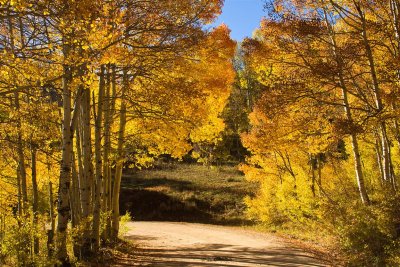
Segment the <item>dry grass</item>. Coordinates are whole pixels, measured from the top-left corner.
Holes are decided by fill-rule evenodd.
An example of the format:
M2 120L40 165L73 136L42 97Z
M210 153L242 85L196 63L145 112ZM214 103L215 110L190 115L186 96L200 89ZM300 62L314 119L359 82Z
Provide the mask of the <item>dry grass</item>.
M248 182L244 179L244 175L233 166L210 167L196 164L164 164L148 170L130 171L125 172L122 187L121 203L123 203L121 212L130 211L135 220L155 220L188 221L229 224L245 224L249 222L245 219L245 206L242 199L246 196L253 193L257 185Z

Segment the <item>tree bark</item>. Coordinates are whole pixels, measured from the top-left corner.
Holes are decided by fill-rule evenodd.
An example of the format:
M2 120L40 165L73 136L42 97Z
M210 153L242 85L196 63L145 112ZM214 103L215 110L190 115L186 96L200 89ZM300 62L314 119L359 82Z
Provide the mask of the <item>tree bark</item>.
M380 181L382 186L386 185L385 184L384 177L384 172L382 164L382 154L381 152L382 150L379 135L378 133L375 133L375 149L377 161L378 166L380 175Z
M69 259L66 244L68 222L70 213L69 196L71 177L72 139L72 135L70 126L71 120L71 92L69 86L71 71L69 66L64 65L64 74L62 79L63 99L63 112L62 135L62 156L59 181L58 202L58 213L57 236L57 259L64 265L69 265Z
M119 200L120 188L124 158L123 146L125 137L126 113L126 102L125 95L128 89L129 84L128 77L127 69L123 69L123 78L121 94L121 103L120 118L118 135L117 156L117 160L115 170L115 175L113 187L112 204L112 237L114 240L118 240L119 226Z
M360 17L362 28L362 39L366 54L367 60L369 65L372 82L373 94L375 99L375 103L378 113L382 112L384 107L382 102L382 98L378 80L376 68L372 50L368 36L366 24L366 20L365 15L361 8L359 4L355 2L355 6L357 10ZM380 140L382 148L382 159L383 173L384 175L383 180L387 183L391 183L392 179L391 166L390 143L388 138L385 121L381 120L379 124L380 130Z
M342 95L342 99L344 108L345 117L349 122L354 123L350 106L348 98L348 92L343 73L343 62L341 56L337 52L337 45L334 30L327 17L325 10L325 21L329 32L332 50L334 56L339 70L337 74L339 78L339 82ZM350 135L352 146L356 179L361 200L364 204L368 205L370 202L366 189L364 180L364 176L362 168L361 156L360 154L358 141L356 133L352 132Z
M108 234L110 226L110 219L108 213L110 207L108 201L110 193L110 179L111 181L110 169L109 156L111 148L111 139L110 141L111 131L112 118L111 107L112 107L111 100L111 77L110 73L111 69L108 66L107 71L106 88L104 100L104 136L103 167L103 185L104 191L102 203L102 209L106 217L106 227L102 233L102 237L105 242L108 238Z
M21 118L18 118L17 123L17 128L18 134L17 132L18 137L17 144L18 162L18 166L20 177L21 184L22 202L22 209L23 213L25 213L28 200L27 185L27 178L25 162L24 148L23 144L22 135L22 131ZM16 110L20 110L19 93L15 93L15 106Z
M95 122L95 184L94 182L95 190L94 200L93 217L93 226L92 239L93 245L92 249L95 254L98 250L100 245L100 225L101 203L102 183L103 178L102 157L102 149L101 145L102 135L103 108L105 85L104 76L105 68L103 64L101 67L100 73L99 90L97 108L97 116Z
M104 153L103 158L104 166L103 164L104 182L104 186L105 186L103 202L104 205L103 210L107 213L106 222L106 226L105 231L103 234L103 239L106 240L111 236L111 225L112 199L112 173L110 161L111 141L111 131L113 123L113 117L115 112L116 96L116 80L115 65L113 65L108 68L106 96L105 100L104 111L105 122L104 123Z
M53 250L54 250L53 246L53 242L55 229L55 224L54 205L54 201L53 194L52 183L53 182L49 181L49 207L50 213L49 211L50 221L50 228L47 233L48 238L47 241L47 247L48 255L50 258L53 254Z
M311 189L314 199L316 195L315 189L316 179L317 161L316 156L312 154L310 154L310 158L309 159L311 167Z
M38 217L38 202L39 198L37 180L37 149L35 144L32 144L31 151L31 173L32 185L33 201L32 205L33 217L33 227L37 229ZM34 253L37 254L39 253L39 239L36 235L34 238Z
M92 155L91 126L90 122L91 116L90 118L91 113L90 108L91 94L89 89L85 89L82 102L81 114L82 128L82 152L83 160L81 164L83 165L82 175L80 177L80 192L81 196L82 216L82 220L84 224L83 241L81 251L81 257L84 259L91 257L91 234L89 217L92 211L92 203L91 198L93 194L93 188L92 186L94 181L93 174Z

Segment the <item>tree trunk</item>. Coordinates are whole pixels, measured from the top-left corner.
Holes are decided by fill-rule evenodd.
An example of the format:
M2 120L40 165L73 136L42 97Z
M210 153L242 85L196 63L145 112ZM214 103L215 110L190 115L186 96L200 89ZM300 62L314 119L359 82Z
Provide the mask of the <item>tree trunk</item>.
M79 225L81 216L80 203L81 203L79 191L79 185L78 178L79 180L78 173L76 163L76 159L75 152L72 152L71 175L72 181L70 189L71 194L70 195L70 201L71 213L72 225L73 227L77 227Z
M381 151L382 151L381 145L378 132L377 134L376 132L375 137L375 148L377 160L378 168L379 168L380 178L381 185L383 186L385 185L384 176L384 172L382 164L382 159L381 155L382 155Z
M400 15L400 6L399 1L395 0L390 0L390 8L393 19L394 39L396 43L395 55L397 58L400 54L400 23L399 19ZM400 135L399 122L397 117L394 118L394 123L395 137L398 143L398 147L400 148ZM391 164L392 172L392 177L393 181L392 182L393 190L397 192L398 183L397 179L394 174L395 174L394 170L393 169L393 164ZM394 100L392 103L392 108L396 113L398 109L397 104ZM394 88L395 95L399 95L399 91L397 87ZM397 70L397 76L398 82L400 79L400 70Z
M105 231L103 235L104 240L107 240L111 235L111 216L110 212L112 212L112 176L110 160L109 158L111 149L111 131L113 123L113 117L115 112L116 96L116 80L115 65L113 65L109 68L109 72L107 76L107 86L105 104L104 108L105 118L104 129L105 127L104 134L105 139L104 142L104 153L103 158L104 166L103 166L105 178L104 181L105 188L105 192L103 201L104 205L104 210L107 214L106 221L106 226Z
M57 235L57 259L64 265L69 265L69 258L67 253L66 240L68 222L70 213L69 196L71 177L72 139L72 135L70 126L71 120L71 92L69 86L69 84L71 73L69 66L64 66L64 75L62 80L63 98L63 112L62 135L62 156L59 181L58 202L58 212Z
M28 200L27 187L27 179L25 163L24 150L22 136L21 120L20 115L17 119L17 134L18 138L17 143L18 163L19 177L22 199L21 204L21 213L25 213ZM9 9L7 18L9 34L10 38L10 44L11 52L15 55L15 42L14 33L13 16L9 13L10 11ZM20 108L19 97L19 93L15 91L14 95L15 99L15 108L18 112ZM16 74L12 70L12 77L16 77ZM13 82L16 83L15 79Z
M120 186L121 182L123 165L124 161L124 156L123 147L125 135L126 115L126 102L125 95L128 89L128 77L127 70L123 69L123 77L121 97L121 103L120 118L118 135L117 156L117 160L115 170L115 175L113 187L112 204L112 237L114 240L118 240L119 226L119 202Z
M316 157L314 155L310 154L310 159L309 159L311 167L311 189L314 199L316 195L315 191L316 177L316 172L317 166Z
M17 123L18 138L17 143L18 163L18 167L20 175L21 186L22 200L22 208L23 214L26 210L27 202L28 202L27 183L27 179L25 162L24 147L23 148L22 131L21 120L22 119L18 118ZM15 109L18 110L20 109L19 97L19 93L15 93Z
M327 18L327 14L325 12L325 17L330 36L332 51L338 65L339 69L337 74L339 77L339 82L341 90L345 116L350 123L354 123L350 106L348 98L348 92L343 73L343 61L341 57L337 52L337 46L334 29ZM358 188L362 202L367 205L370 203L368 195L365 187L364 176L362 168L361 156L360 154L357 136L357 134L353 132L350 135L351 139L355 171Z
M103 204L102 209L106 217L106 227L102 234L103 241L106 241L108 238L108 233L110 225L110 219L108 213L110 207L108 202L109 196L111 193L110 183L111 177L109 168L111 168L109 161L109 156L111 148L111 139L110 141L111 131L112 118L111 109L111 77L110 73L111 69L108 67L107 75L106 90L104 100L104 137L103 168L103 185L104 191L102 203Z
M54 205L54 201L53 194L52 183L53 182L49 181L49 207L50 213L49 211L50 221L50 228L47 233L48 236L47 243L48 257L52 257L53 253L53 243L55 228L55 224Z
M91 199L92 195L93 176L92 155L92 149L90 115L91 115L90 108L91 94L89 89L85 89L82 102L81 114L82 128L82 141L83 171L81 176L80 185L81 202L82 210L82 220L84 224L83 241L81 251L81 257L84 259L91 257L91 235L89 215L91 214L92 210L92 203Z
M358 145L357 136L354 134L352 134L351 137L352 146L353 150L353 154L355 162L355 168L357 180L358 187L361 199L364 204L369 205L370 201L367 193L364 181L363 173L362 168L361 158Z
M110 176L109 183L109 191L110 189L109 195L107 201L107 205L109 208L110 217L108 218L107 225L108 235L111 239L112 233L112 193L113 189L112 184L113 186L113 180L112 169L110 166L109 171L109 178ZM111 107L112 119L115 114L116 112L115 106L116 108L116 92L117 88L116 83L116 67L113 63L112 68L112 73L111 84L112 96ZM111 140L110 142L110 146L112 146Z
M355 3L355 5L360 17L362 28L362 38L368 62L370 68L370 72L372 81L373 94L375 99L375 103L378 113L382 113L384 106L383 108L382 98L376 71L375 63L372 50L368 36L366 25L366 20L365 15L361 8L359 4ZM386 124L384 120L382 120L379 125L380 129L380 134L382 150L382 159L383 173L384 175L383 180L387 183L391 183L392 179L391 166L390 144L388 137L386 129Z
M94 182L95 190L94 200L93 217L93 231L92 233L93 251L95 254L98 250L100 245L100 220L101 204L102 182L103 178L101 141L102 137L102 131L103 109L104 95L105 87L104 74L105 68L102 64L100 73L99 90L97 108L97 116L95 119L95 184Z
M31 151L31 174L32 184L33 202L32 206L33 216L33 227L37 229L38 217L38 201L39 195L38 195L37 174L37 158L36 160L37 153L37 149L35 144L32 144ZM39 253L39 239L36 235L34 238L34 253L37 254Z
M323 191L322 182L322 158L321 160L322 154L319 154L317 158L317 169L318 167L317 174L317 183L321 191L322 189Z

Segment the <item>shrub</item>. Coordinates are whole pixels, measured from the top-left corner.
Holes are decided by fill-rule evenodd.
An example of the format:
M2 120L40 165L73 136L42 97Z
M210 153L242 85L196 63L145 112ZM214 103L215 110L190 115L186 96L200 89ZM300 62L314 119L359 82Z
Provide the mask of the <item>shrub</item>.
M348 266L399 266L400 243L399 234L399 221L400 209L398 206L399 200L399 196L381 198L376 204L369 206L361 206L354 203L344 206L344 212L336 227L340 245L345 255L347 256Z

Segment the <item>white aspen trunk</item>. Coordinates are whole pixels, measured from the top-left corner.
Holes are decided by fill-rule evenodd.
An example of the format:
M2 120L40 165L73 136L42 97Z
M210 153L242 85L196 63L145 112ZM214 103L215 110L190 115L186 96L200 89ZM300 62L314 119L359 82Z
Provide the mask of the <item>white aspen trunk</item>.
M322 183L322 163L321 156L320 154L317 158L317 169L318 167L317 174L317 183L319 187L320 190L323 190Z
M53 242L55 230L55 223L54 206L54 202L52 184L50 180L49 185L49 207L50 213L49 211L50 221L50 228L47 233L47 245L48 257L52 257L54 248L53 247Z
M316 177L316 156L311 154L309 159L311 167L311 189L314 199L316 195L315 191Z
M22 201L22 209L23 213L25 213L27 205L28 200L27 185L27 178L25 162L24 147L23 148L22 131L21 120L22 119L18 118L17 124L18 138L17 142L18 164L18 168L20 176L21 185ZM19 97L19 93L17 91L15 94L15 109L18 110L20 109Z
M386 124L383 120L380 125L380 129L381 133L380 135L382 147L382 154L383 168L384 180L388 186L389 185L392 189L394 188L393 179L394 174L392 173L391 162L391 152L390 143L388 139L387 131L386 126Z
M70 124L71 136L72 140L74 139L72 134L76 133L75 142L76 140L75 152L72 148L72 160L71 164L72 168L72 179L71 200L70 198L73 223L73 227L79 225L82 217L81 201L80 188L80 184L79 179L82 174L82 167L80 163L81 155L80 135L79 132L81 127L80 112L82 104L83 99L84 89L82 85L80 85L77 91L73 113ZM78 156L78 168L77 166L76 153ZM75 255L79 255L76 249L75 251Z
M380 177L381 185L384 186L385 182L383 179L384 175L384 172L382 164L382 159L381 154L382 156L381 149L382 151L379 135L377 132L375 135L375 147L377 162L380 174Z
M362 38L370 70L371 75L373 92L376 108L378 112L382 112L384 107L383 108L382 98L379 86L375 64L371 46L369 41L367 32L365 15L358 3L355 3L355 5L360 17L362 28ZM383 179L386 183L390 183L392 179L391 167L391 163L390 146L387 134L385 121L381 121L379 125L380 129L380 140L382 148L382 160L383 172L384 176Z
M110 67L108 66L107 68L106 81L104 101L103 105L104 121L104 130L103 137L104 135L103 154L103 185L102 206L102 210L104 214L108 211L109 207L107 205L107 201L109 193L109 184L108 180L110 179L108 170L110 166L109 162L110 140L111 121L110 114L111 116L110 107L110 92L111 86ZM102 238L105 242L108 238L107 233L107 226L102 233ZM106 217L106 223L108 220Z
M73 150L72 154L71 175L72 179L70 180L72 181L70 189L70 198L71 216L71 220L72 228L76 228L79 227L81 218L80 199L79 184L78 179L79 179L77 170L75 153ZM80 236L73 239L73 249L74 255L77 259L81 259L81 247L82 241Z
M79 212L76 212L76 223L82 230L82 235L74 244L74 248L75 256L79 259L87 259L83 253L83 247L86 243L85 242L85 238L89 238L90 240L90 231L87 229L91 227L86 223L87 215L85 217L83 209L86 207L86 203L84 203L84 190L82 190L85 185L83 164L82 157L82 126L81 113L78 117L78 123L75 132L76 137L75 138L76 153L74 153L72 174L75 191L75 195L77 195L77 199L74 200L74 208ZM81 100L84 101L84 96ZM87 236L87 232L89 232L88 237ZM89 246L90 248L90 241Z
M18 213L19 217L22 217L23 211L22 197L21 182L21 178L19 168L17 168L16 175L17 179L17 183L18 199Z
M396 0L390 0L389 2L389 6L393 20L392 21L394 32L394 38L397 46L395 51L395 55L398 56L399 56L400 52L400 23L399 19L400 13L400 5L398 1ZM400 70L397 70L397 75L399 79L400 77Z
M90 90L82 88L82 99L80 103L80 109L78 119L79 123L76 129L77 135L76 139L78 166L79 174L78 178L80 200L79 207L81 211L81 220L83 227L82 242L80 252L80 259L88 259L91 255L91 236L92 234L90 224L90 216L92 213L92 203L91 199L92 195L93 173L92 160L91 135L90 114Z
M17 143L18 163L18 167L20 180L22 200L21 204L21 210L23 214L26 211L27 201L28 203L27 185L27 179L25 163L24 150L22 137L21 118L19 117L17 121L17 131L18 137ZM8 27L10 39L10 47L13 54L15 54L15 42L14 33L13 18L9 13L7 17L8 19ZM15 91L14 95L15 99L15 109L18 111L20 108L19 97L19 93ZM12 77L15 77L15 72L14 74L12 70Z
M35 229L39 226L37 225L38 221L38 202L39 198L37 180L37 149L35 144L32 144L31 151L31 169L32 191L32 197L33 195L32 201L33 221L33 225ZM39 252L39 239L36 235L34 238L34 254L38 254Z
M343 74L343 63L342 58L338 55L337 50L337 45L335 37L335 33L333 28L328 19L324 9L325 15L325 21L329 31L332 50L333 55L334 55L339 68L338 74L342 96L342 99L344 108L344 112L347 120L352 123L354 122L350 106L348 99L348 92L347 88ZM368 205L370 202L366 189L364 179L364 174L363 172L361 158L357 136L354 132L350 134L351 139L353 156L354 160L354 165L357 183L360 196L362 203Z
M109 183L109 191L110 189L109 195L107 201L107 206L109 207L110 217L109 217L107 222L108 236L111 237L112 233L111 224L112 226L112 186L113 182L112 177L113 179L112 173L112 169L110 166L109 171L109 178L110 176ZM111 115L112 119L115 114L116 110L115 111L116 101L116 67L113 63L112 68L111 88L112 92L111 111ZM110 148L112 145L111 140L110 142Z
M103 207L103 211L108 214L111 209L110 201L109 201L111 193L111 168L110 161L109 157L111 148L111 131L112 123L113 109L115 98L111 96L111 91L115 92L115 79L114 68L109 67L107 75L107 82L104 107L104 116L105 120L104 125L104 143L103 166L104 184ZM107 214L106 221L106 227L103 233L103 238L105 241L109 238L111 230L111 217Z
M83 161L82 163L83 167L83 171L81 176L80 187L81 200L82 212L82 220L85 224L83 234L83 240L81 252L81 257L84 259L91 257L91 234L89 217L92 211L92 203L91 199L92 195L92 187L94 180L93 176L92 157L91 127L90 120L90 106L91 94L89 89L85 89L82 102L81 116L82 122L82 147Z
M115 175L113 187L112 204L112 237L115 241L118 239L119 227L119 199L120 189L124 159L123 145L125 136L126 114L126 102L125 95L128 89L129 84L127 70L123 69L123 78L121 94L121 101L119 129L118 133L117 156L117 160L115 170Z
M80 205L81 202L79 188L79 180L78 176L79 174L77 170L75 153L74 151L72 152L71 173L72 181L70 190L71 192L71 198L70 198L72 218L73 219L72 224L74 227L79 225L81 216L81 212Z
M91 136L90 113L90 90L86 89L84 95L82 106L83 104L81 115L83 124L82 137L82 151L83 157L82 168L83 168L81 185L80 186L82 202L82 213L84 218L87 218L91 212L92 208L91 203L93 176L92 159Z
M395 41L397 45L395 51L397 58L400 54L400 23L399 19L400 13L400 6L399 1L395 0L390 0L390 8L393 19L394 36ZM399 118L395 117L394 122L395 138L398 144L399 149L400 147L400 131L398 119ZM392 186L395 191L397 191L398 183L397 178L393 169L393 165L391 165L392 169ZM392 105L392 109L396 111L398 110L397 103L393 101ZM397 70L397 76L398 82L400 79L400 70ZM395 89L395 94L398 95L399 93L398 89L396 87Z
M62 80L63 96L63 112L62 135L62 156L59 181L58 202L58 208L57 239L57 259L64 265L69 265L69 259L66 244L68 222L70 213L69 197L69 193L71 178L71 171L72 135L70 126L71 120L71 92L69 87L69 83L71 72L69 66L64 66L64 75Z
M74 159L74 169L73 170L76 174L76 182L75 180L76 185L75 187L76 193L74 193L78 196L78 200L76 204L76 207L79 211L79 215L80 219L82 219L84 214L83 209L84 205L83 204L84 202L82 192L82 187L84 184L84 172L82 156L82 128L80 115L78 121L78 126L75 130L75 134L76 136L75 140L76 148L76 153L74 153L74 158L76 157L76 159Z
M101 202L102 182L103 178L101 141L102 137L103 106L105 85L104 76L104 64L101 67L100 73L99 90L97 108L97 116L95 122L95 184L94 182L95 190L94 198L93 217L93 227L92 238L93 246L92 248L94 253L96 253L100 246L100 222Z
M366 191L365 185L362 168L361 158L358 145L357 136L354 134L352 134L351 137L352 146L353 150L353 154L355 162L355 168L358 186L361 199L364 204L369 205L370 201L368 195Z
M396 46L394 50L396 58L400 55L400 23L399 19L400 13L400 5L398 1L396 0L390 0L389 2L389 6L392 16L393 20L392 21L394 32L394 41ZM395 119L395 125L396 135L397 139L398 139L400 135L398 119L396 117ZM400 80L400 69L396 70L397 75L397 79ZM397 106L393 102L393 109L397 110ZM397 88L395 88L395 93L397 94L399 93ZM398 142L400 142L399 139Z

